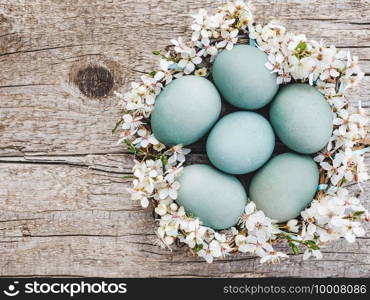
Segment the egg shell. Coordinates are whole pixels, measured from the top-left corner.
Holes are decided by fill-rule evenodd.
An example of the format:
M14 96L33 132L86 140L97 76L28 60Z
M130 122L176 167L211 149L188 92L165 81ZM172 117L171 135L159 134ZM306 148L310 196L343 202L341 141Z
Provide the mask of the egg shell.
M206 145L206 149L208 157L212 164L222 171L232 174L245 174L254 171L263 165L271 157L275 144L275 137L272 128L267 120L257 113L244 111L239 111L227 115L218 121L209 134Z
M237 223L244 210L247 200L247 196L244 188L238 179L233 176L223 173L215 169L208 165L198 164L194 164L184 168L183 172L179 179L181 187L178 192L178 197L176 201L179 205L184 206L186 212L190 213L201 220L205 226L215 229L223 229L231 227Z
M279 86L276 81L277 77L276 73L272 73L266 68L267 56L264 52L255 47L247 45L237 45L231 50L223 50L216 58L213 65L212 72L213 81L224 98L231 104L242 109L254 110L263 107L271 101L278 90Z
M310 156L293 153L284 153L273 158L261 169L260 169L252 179L249 188L249 197L256 205L257 209L261 210L269 217L280 222L285 222L298 216L302 210L310 204L316 192L319 181L319 170L316 164Z
M178 144L187 145L194 143L207 133L219 117L221 110L221 98L215 86L208 80L202 77L188 75L175 80L165 87L157 97L154 110L151 116L151 127L155 137L163 143L170 146Z
M333 126L333 119L331 109L324 96L314 87L307 84L301 84L295 83L284 86L277 94L270 108L270 120L276 134L285 145L294 151L305 154L309 154L320 151L329 141L332 134Z

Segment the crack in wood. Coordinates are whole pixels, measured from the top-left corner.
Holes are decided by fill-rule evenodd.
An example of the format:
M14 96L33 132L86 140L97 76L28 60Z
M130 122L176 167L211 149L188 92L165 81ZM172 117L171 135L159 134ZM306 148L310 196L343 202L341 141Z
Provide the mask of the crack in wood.
M21 50L11 52L1 53L0 52L0 57L5 56L7 56L17 54L31 53L35 52L48 51L59 49L71 48L75 47L92 46L95 44L77 44L75 45L68 45L49 47L41 48L37 49Z
M110 174L125 175L132 175L132 172L122 172L107 170L102 169L94 167L92 165L77 163L61 161L43 161L39 160L35 161L29 160L18 160L20 161L8 160L0 159L0 164L24 164L45 165L62 165L70 167L77 167L91 169L89 170L97 171ZM103 166L105 165L100 165Z
M42 86L40 87L45 86L51 86L54 84L19 84L17 85L8 85L0 86L0 89L8 88L12 88L27 87L33 87L38 86L36 87Z

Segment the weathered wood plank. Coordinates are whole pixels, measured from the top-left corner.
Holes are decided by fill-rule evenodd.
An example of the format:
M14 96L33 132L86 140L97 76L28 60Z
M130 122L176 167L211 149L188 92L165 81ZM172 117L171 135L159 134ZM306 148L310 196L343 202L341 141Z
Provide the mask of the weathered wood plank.
M1 20L0 25L0 63L2 67L0 74L0 116L1 120L0 133L2 140L0 147L0 155L19 155L31 153L47 154L104 153L122 151L122 146L115 146L116 137L109 135L109 131L119 117L116 99L109 97L99 100L86 98L71 81L78 71L91 64L104 66L111 71L115 79L113 90L126 88L129 82L138 78L139 74L133 70L147 71L153 67L154 61L150 50L163 48L171 37L189 35L189 14L201 7L216 7L220 2L207 0L201 1L155 1L112 1L106 5L101 1L91 1L87 7L84 2L56 1L10 1L1 0L0 5ZM370 6L368 1L333 1L329 2L309 1L275 1L273 6L269 1L253 1L259 20L266 21L277 17L292 30L307 33L310 37L318 39L323 38L340 46L353 48L353 52L362 58L365 72L370 73L369 24ZM353 101L361 100L369 106L370 92L367 87L370 80L368 76L359 88L353 92Z
M141 235L124 237L116 236L66 236L27 237L16 239L6 239L1 241L0 254L2 258L0 276L29 276L33 275L46 276L88 276L117 277L157 277L161 276L170 277L261 277L269 276L322 277L368 277L370 273L369 249L370 243L369 239L360 239L350 246L343 241L338 242L331 250L326 252L325 258L320 261L301 261L300 257L291 258L289 263L276 265L260 265L257 259L246 256L241 256L236 259L230 258L223 261L216 261L210 265L200 261L190 256L182 249L178 249L173 252L159 249L152 245L152 237Z
M343 241L339 241L330 245L322 261L302 262L300 257L291 257L290 262L279 265L259 265L257 258L246 256L231 257L208 266L199 259L191 256L187 250L176 248L172 253L155 245L154 222L150 210L141 209L136 203L129 200L126 190L127 184L120 179L121 175L109 173L79 166L60 166L31 163L0 163L0 258L0 276L43 275L96 276L243 276L316 276L320 277L335 276L348 276L365 277L370 275L369 245L370 237L358 239L355 244L350 245ZM370 191L367 184L363 199Z

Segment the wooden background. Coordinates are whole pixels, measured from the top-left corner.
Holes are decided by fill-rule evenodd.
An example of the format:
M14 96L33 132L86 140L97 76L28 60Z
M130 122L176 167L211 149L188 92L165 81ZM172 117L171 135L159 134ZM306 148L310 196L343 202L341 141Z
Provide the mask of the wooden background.
M152 69L154 59L150 52L168 44L170 38L189 35L189 14L203 7L210 9L219 5L223 1L207 0L92 0L0 0L0 276L146 276L248 277L269 276L370 277L370 235L358 239L353 245L341 240L324 249L324 258L320 261L303 262L300 257L291 257L290 261L279 265L260 265L257 259L247 255L217 261L210 265L192 256L184 249L176 249L172 253L154 246L153 221L151 212L130 201L126 189L129 183L120 178L131 171L131 158L122 146L116 146L117 137L109 132L120 115L116 100L111 96L95 98L85 96L77 87L84 83L94 89L99 82L79 72L90 66L101 66L110 71L114 79L109 95L115 90L123 90L144 71ZM258 21L279 20L293 31L304 33L315 39L324 39L361 57L362 68L367 75L358 89L352 92L354 104L361 100L364 106L370 106L370 0L301 0L257 0L253 3ZM361 196L364 201L369 199L370 183L364 185L365 193ZM204 154L192 155L194 161L204 160ZM104 76L99 77L104 89Z

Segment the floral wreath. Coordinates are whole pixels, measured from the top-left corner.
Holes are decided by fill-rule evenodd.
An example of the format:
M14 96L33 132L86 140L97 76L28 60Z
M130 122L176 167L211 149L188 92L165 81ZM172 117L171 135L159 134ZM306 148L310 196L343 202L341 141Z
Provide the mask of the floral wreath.
M335 46L325 47L322 42L308 41L304 34L295 35L280 25L271 23L264 26L254 23L250 5L238 0L220 6L215 15L208 15L206 10L202 9L193 17L191 41L185 42L181 39L171 40L171 44L162 51L152 51L159 59L159 68L142 76L141 83L131 83L131 90L124 94L117 93L124 113L113 130L121 129L119 144L124 142L135 156L132 179L131 200L139 201L143 207L153 206L158 226L156 230L158 244L171 250L172 245L178 243L186 244L194 255L202 257L210 264L214 259L237 253L249 253L261 257L261 262L276 262L283 258L288 258L288 254L274 250L274 245L285 241L295 255L304 250L303 260L312 256L318 259L322 257L320 250L328 242L344 237L350 244L365 233L362 223L370 221L369 212L361 205L360 200L346 189L347 185L359 184L368 179L364 158L367 148L368 119L360 104L356 110L350 107L346 91L357 83L364 75L358 66L358 57L353 56L347 51L339 50ZM277 74L277 83L302 82L315 86L325 97L331 107L334 117L334 129L328 145L313 158L320 165L320 181L317 192L309 207L303 210L298 218L289 221L285 224L277 224L256 207L254 203L249 200L237 225L219 232L202 225L201 220L190 215L175 203L180 185L177 179L181 173L189 150L178 145L168 148L157 140L151 132L149 118L153 110L156 98L163 88L173 80L182 76L191 75L207 77L213 61L221 49L231 50L235 44L251 44L268 54L267 68Z

